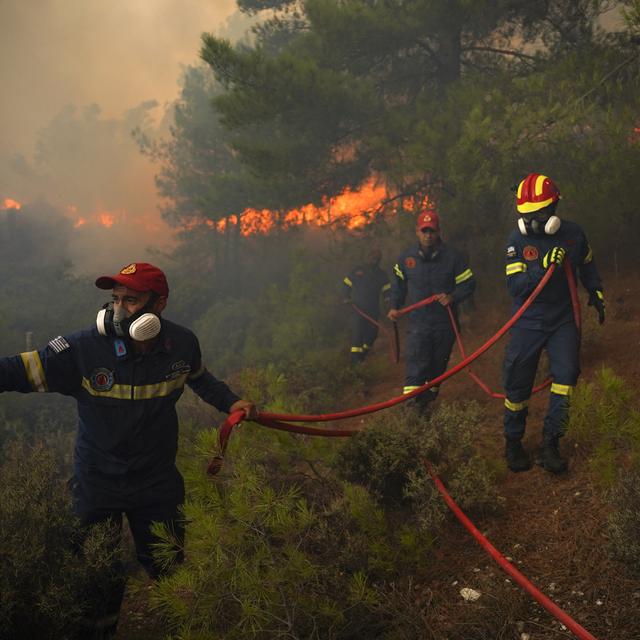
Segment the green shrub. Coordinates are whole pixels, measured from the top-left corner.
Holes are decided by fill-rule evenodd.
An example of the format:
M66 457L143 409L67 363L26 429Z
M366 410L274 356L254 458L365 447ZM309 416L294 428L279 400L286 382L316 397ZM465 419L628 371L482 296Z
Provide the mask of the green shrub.
M340 475L350 481L364 485L385 506L406 508L421 524L425 531L432 532L441 519L446 509L421 461L429 460L444 480L452 494L461 507L469 509L489 509L494 502L493 474L487 461L476 454L473 444L473 437L482 417L478 403L461 404L441 404L427 421L414 408L403 405L391 411L378 414L370 420L365 430L346 444L339 454L336 469Z
M640 414L634 404L635 394L624 380L609 369L603 368L599 373L595 382L579 384L572 398L572 404L568 428L568 434L574 437L580 447L589 458L589 464L596 477L604 485L610 487L616 482L621 469L640 463Z
M41 444L31 448L21 443L14 442L6 447L4 459L0 468L0 637L13 639L28 638L70 638L80 631L91 607L103 601L112 581L121 579L112 571L119 557L113 533L107 526L96 526L86 535L79 530L78 523L71 513L71 506L66 484L59 474L59 465L53 454Z

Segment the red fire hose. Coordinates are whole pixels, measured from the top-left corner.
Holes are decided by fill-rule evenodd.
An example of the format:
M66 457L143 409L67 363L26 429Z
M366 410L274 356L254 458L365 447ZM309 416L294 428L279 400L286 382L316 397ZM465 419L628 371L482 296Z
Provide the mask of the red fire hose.
M440 479L435 473L428 461L424 460L422 462L444 500L454 514L480 545L499 565L508 574L541 605L581 640L597 640L594 636L575 621L543 593L503 556L474 525L458 506L449 494Z
M420 394L431 387L438 385L469 365L492 346L513 326L529 307L542 290L554 273L556 265L551 265L531 294L516 313L483 345L462 361L444 373L425 384L418 387L412 392L378 403L367 406L329 414L305 415L282 414L266 412L260 412L256 421L260 423L262 418L288 421L311 422L320 422L350 418L375 412L396 405ZM411 307L428 305L432 300L428 298Z
M323 421L353 417L370 413L398 404L451 377L475 360L493 345L518 320L539 294L551 277L556 265L552 265L529 297L518 311L496 334L470 356L465 358L461 340L459 344L463 360L450 370L411 393L369 406L331 414L311 415L297 415L260 412L255 422L269 428L315 436L334 437L350 437L360 430L329 429L290 424L285 420L295 420L304 422ZM502 554L487 540L462 511L448 493L446 489L427 461L423 459L423 464L447 504L459 520L494 560L528 593L581 640L598 640L575 621L536 587L526 577L504 558ZM212 475L216 474L222 466L222 456L226 450L231 430L245 418L244 412L239 411L230 415L220 429L219 434L221 455L215 457L209 464L207 471ZM574 276L565 263L576 323L580 329L580 312ZM434 301L428 299L411 306L412 309ZM500 397L492 392L486 387L490 395ZM459 337L454 320L454 327Z

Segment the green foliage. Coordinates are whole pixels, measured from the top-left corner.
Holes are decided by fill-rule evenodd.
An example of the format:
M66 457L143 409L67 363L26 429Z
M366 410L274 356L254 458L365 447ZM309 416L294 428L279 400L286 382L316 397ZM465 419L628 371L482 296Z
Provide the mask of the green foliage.
M337 471L348 480L362 484L383 504L404 508L417 520L426 532L433 531L445 512L445 508L421 460L430 460L443 478L457 502L465 509L489 509L494 502L494 491L491 471L487 462L476 453L473 444L474 431L482 417L479 406L473 402L463 405L441 405L427 421L412 407L402 406L390 412L385 412L374 417L363 432L349 441L341 451L336 466Z
M80 632L86 619L104 599L111 584L121 579L115 569L119 556L113 533L108 526L96 526L89 532L82 532L71 512L69 493L64 481L59 475L59 465L53 454L41 444L33 448L14 442L6 449L0 470L0 615L0 637L5 638L69 638Z
M399 597L385 597L401 589L383 580L395 576L399 567L410 567L423 557L429 541L392 524L363 488L349 485L337 496L326 495L324 501L312 508L296 486L283 484L282 466L257 464L252 449L236 450L233 476L214 483L201 476L193 479L184 513L190 524L184 565L154 586L151 598L153 605L167 620L174 638L268 638L289 636L316 638L389 637L384 633L407 623L388 619L391 607L399 608Z
M634 404L634 392L623 379L607 368L603 368L595 383L579 384L572 398L572 406L568 428L568 433L574 437L589 457L590 465L596 476L605 486L612 486L619 478L620 472L627 464L636 465L640 464L640 414Z

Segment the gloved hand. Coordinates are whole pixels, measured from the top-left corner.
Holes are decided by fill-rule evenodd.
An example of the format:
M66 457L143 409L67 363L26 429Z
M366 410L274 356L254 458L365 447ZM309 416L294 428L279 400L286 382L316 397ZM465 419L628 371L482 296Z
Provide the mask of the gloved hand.
M595 290L590 293L588 304L590 306L594 306L598 314L599 324L603 324L605 320L605 305L603 293L601 290Z
M546 270L552 264L562 265L566 253L564 247L554 247L546 253L543 259L543 266Z

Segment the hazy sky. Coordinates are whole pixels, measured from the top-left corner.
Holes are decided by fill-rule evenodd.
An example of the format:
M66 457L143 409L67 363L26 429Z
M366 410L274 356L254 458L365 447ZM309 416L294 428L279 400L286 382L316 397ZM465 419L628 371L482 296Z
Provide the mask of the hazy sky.
M148 243L165 241L169 234L158 217L152 168L146 160L138 157L127 131L133 117L146 112L159 119L166 104L178 96L181 66L197 63L201 32L228 32L230 16L235 27L238 21L235 0L0 0L0 75L2 90L0 105L0 208L5 198L28 202L41 198L73 217L87 221L79 226L75 258L95 254L90 228L99 225L100 214L114 215L108 235L97 229L101 245L112 237L120 243L134 220L156 218L156 234ZM160 103L156 109L134 109L150 99ZM36 153L36 144L41 146L45 137L45 156ZM121 253L113 247L110 256Z

